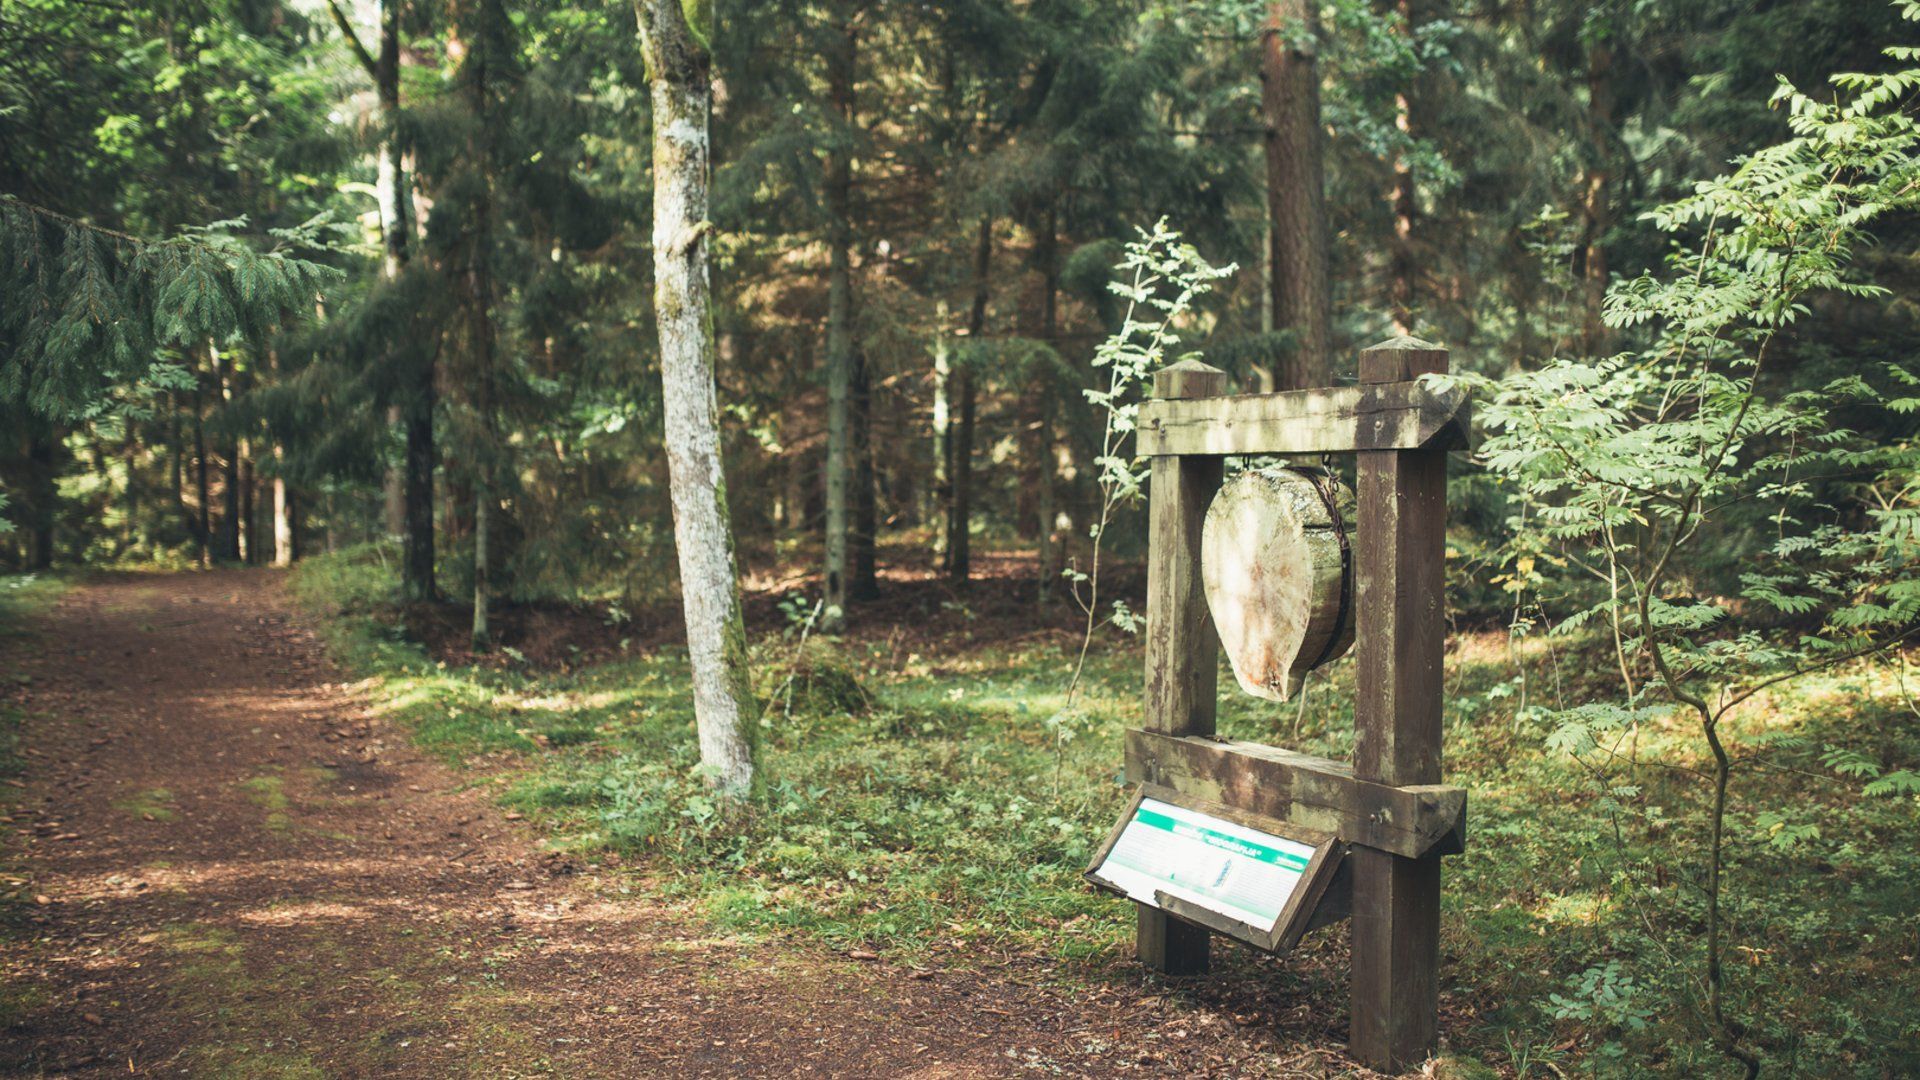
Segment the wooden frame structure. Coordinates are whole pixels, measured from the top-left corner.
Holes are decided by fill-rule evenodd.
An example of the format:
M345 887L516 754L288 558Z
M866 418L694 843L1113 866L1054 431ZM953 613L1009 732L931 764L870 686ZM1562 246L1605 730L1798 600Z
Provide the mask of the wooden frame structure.
M1438 392L1418 382L1421 375L1448 371L1447 351L1404 336L1360 352L1358 386L1227 397L1225 372L1188 360L1154 373L1154 398L1141 407L1137 452L1151 459L1144 727L1126 735L1126 779L1198 805L1209 805L1327 834L1347 848L1340 884L1322 888L1318 910L1299 923L1316 926L1352 914L1351 1053L1366 1066L1391 1072L1417 1064L1431 1053L1436 1041L1440 858L1464 846L1465 790L1440 784L1446 454L1468 446L1469 402L1462 392ZM1355 531L1356 743L1351 765L1260 745L1215 739L1219 645L1203 589L1200 562L1202 524L1229 455L1353 453L1357 456L1357 526ZM1198 974L1209 967L1209 932L1224 932L1270 950L1294 943L1240 933L1204 912L1139 904L1136 952L1145 963L1167 974Z

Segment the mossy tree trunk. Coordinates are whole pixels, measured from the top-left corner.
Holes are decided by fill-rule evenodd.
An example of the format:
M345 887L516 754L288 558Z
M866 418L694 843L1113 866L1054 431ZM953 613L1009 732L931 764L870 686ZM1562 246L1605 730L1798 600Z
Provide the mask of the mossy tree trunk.
M636 0L635 6L652 99L655 305L660 347L669 478L702 767L713 790L732 799L746 797L754 788L758 707L752 692L720 443L714 366L715 342L710 308L708 214L711 21L704 6L673 0Z

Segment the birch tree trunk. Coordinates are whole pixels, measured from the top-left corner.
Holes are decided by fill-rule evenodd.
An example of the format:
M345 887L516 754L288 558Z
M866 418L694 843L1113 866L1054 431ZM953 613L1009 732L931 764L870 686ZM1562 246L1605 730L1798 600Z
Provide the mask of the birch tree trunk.
M733 798L745 797L754 788L758 707L752 692L720 446L709 291L708 202L711 22L690 26L685 13L711 10L673 0L635 0L642 49L651 86L653 143L655 304L660 346L669 477L702 767L716 793Z

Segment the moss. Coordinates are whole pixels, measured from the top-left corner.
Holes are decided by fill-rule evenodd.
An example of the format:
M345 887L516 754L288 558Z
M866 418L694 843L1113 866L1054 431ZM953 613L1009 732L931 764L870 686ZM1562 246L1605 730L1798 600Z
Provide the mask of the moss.
M178 816L173 806L175 798L172 792L162 787L140 792L133 796L112 803L115 808L137 818L156 821L172 821Z

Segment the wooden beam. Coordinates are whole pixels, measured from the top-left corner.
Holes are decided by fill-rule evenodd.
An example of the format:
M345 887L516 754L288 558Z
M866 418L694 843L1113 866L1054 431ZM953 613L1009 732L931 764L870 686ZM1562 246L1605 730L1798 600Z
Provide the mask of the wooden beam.
M1358 779L1391 786L1432 785L1440 782L1444 643L1444 550L1447 457L1442 448L1423 444L1416 448L1368 448L1357 454L1356 601L1357 626L1354 776ZM1419 1066L1436 1048L1441 868L1437 853L1415 858L1359 847L1352 854L1353 889L1350 1052L1365 1066L1391 1074ZM1404 336L1360 353L1359 372L1362 384L1400 385L1423 374L1448 370L1447 351Z
M1125 746L1126 780L1166 788L1186 796L1309 829L1332 833L1347 842L1411 858L1456 853L1463 848L1466 790L1444 785L1391 786L1357 779L1347 764L1256 743L1170 735L1136 729L1127 732Z
M1470 403L1463 389L1439 393L1412 380L1265 394L1144 402L1139 415L1136 450L1140 456L1293 454L1406 449L1454 450L1469 447Z
M1221 483L1224 462L1216 457L1161 457L1152 462L1149 492L1149 548L1146 608L1144 718L1148 728L1171 735L1209 735L1215 730L1219 642L1205 600L1201 568L1201 536L1206 509ZM1148 905L1138 906L1136 952L1142 962L1168 975L1203 974L1210 966L1209 932ZM1203 399L1226 392L1227 374L1197 361L1182 361L1154 373L1155 392L1161 400Z

